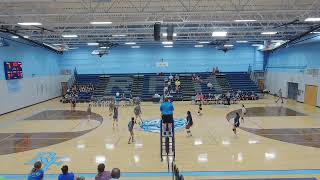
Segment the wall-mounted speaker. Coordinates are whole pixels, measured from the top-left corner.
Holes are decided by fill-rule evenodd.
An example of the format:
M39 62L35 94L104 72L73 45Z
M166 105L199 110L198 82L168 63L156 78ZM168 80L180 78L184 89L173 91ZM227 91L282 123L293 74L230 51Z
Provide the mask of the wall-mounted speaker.
M158 22L154 24L154 40L156 41L160 41L161 35L161 24L162 23Z
M168 25L167 30L167 39L168 41L172 41L173 40L174 26L172 25Z

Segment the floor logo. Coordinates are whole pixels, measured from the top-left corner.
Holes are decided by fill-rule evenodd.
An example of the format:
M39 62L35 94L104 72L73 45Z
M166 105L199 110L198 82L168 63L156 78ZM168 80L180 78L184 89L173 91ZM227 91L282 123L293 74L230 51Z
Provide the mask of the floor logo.
M32 165L33 166L35 162L40 161L42 162L42 169L45 171L49 169L51 165L61 166L64 162L63 157L59 157L53 152L39 152L33 159L26 163L24 164L28 165Z
M148 132L152 132L159 133L160 131L160 119L157 119L153 120L147 120L140 124L140 128L145 131ZM185 128L186 124L186 120L183 118L176 118L178 119L174 119L174 121L175 131L180 130L184 128Z

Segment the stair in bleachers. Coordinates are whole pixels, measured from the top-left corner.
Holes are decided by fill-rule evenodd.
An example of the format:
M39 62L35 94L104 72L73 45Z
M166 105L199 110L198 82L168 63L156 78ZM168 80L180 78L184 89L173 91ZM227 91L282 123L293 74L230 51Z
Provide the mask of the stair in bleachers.
M233 91L237 91L238 90L250 92L253 91L257 93L259 93L260 92L257 86L251 79L249 74L247 73L227 73L226 75L227 81L228 79L229 84Z
M163 95L164 85L164 78L163 76L151 75L146 75L144 76L143 85L142 96L142 100L147 101L152 101L152 98L154 94L156 94Z
M228 82L226 78L226 75L224 74L217 74L216 77L217 81L222 89L223 93L227 93L226 92L231 90L231 89Z
M126 97L130 97L131 96L131 92L132 88L133 80L132 76L122 76L116 77L118 76L112 77L112 75L109 79L109 80L108 84L104 92L105 95L108 96L115 96L118 91L121 95L124 94L125 94Z
M98 98L100 98L104 96L104 92L108 84L109 78L108 76L100 76L99 79L98 83L93 94L93 97Z
M134 76L134 78L132 86L132 96L135 97L140 97L142 96L143 84L144 80L144 76L142 75L138 75Z
M201 93L205 95L208 95L209 93L214 94L218 94L222 93L222 89L219 84L215 76L212 75L207 73L201 73L203 74L198 74L199 77L201 82L198 82L194 81L195 92L197 93ZM208 88L207 86L208 82L212 83L213 87L212 89Z
M195 90L194 83L192 81L192 76L190 75L181 75L180 77L181 87L183 94L183 99L184 101L188 101L192 99L192 96L195 96L196 92Z

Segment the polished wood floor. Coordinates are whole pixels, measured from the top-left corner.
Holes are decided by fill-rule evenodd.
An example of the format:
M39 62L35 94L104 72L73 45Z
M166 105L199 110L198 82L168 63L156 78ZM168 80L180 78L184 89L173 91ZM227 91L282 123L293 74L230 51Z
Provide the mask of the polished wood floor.
M70 105L61 103L56 99L11 113L0 116L0 174L28 174L33 160L41 156L47 164L46 174L59 174L61 164L68 164L71 170L76 173L95 173L98 162L106 162L108 169L118 167L124 172L166 172L167 166L165 162L160 162L160 155L159 134L142 131L138 126L135 128L136 142L132 144L127 143L129 136L126 125L133 114L133 107L119 107L119 128L112 129L112 118L107 107L92 107L93 114L89 118L85 112L88 104L78 104L75 112L70 112ZM234 112L241 108L240 104L228 106L220 105L211 105L203 106L203 116L197 116L198 106L193 105L189 102L175 102L175 118L184 117L189 109L193 113L194 125L191 129L193 137L187 137L184 130L176 132L176 162L181 170L186 172L211 171L283 170L304 169L320 169L320 109L291 101L286 101L283 105L274 103L274 97L268 97L258 101L247 101L243 102L249 111L236 136L232 131L232 124L226 120L232 117ZM142 103L142 117L145 121L160 118L159 104ZM210 177L189 177L185 179L241 178L249 177L245 175ZM271 175L267 177L317 177L317 174L288 175ZM144 179L171 179L168 177L150 177ZM262 177L258 175L250 175L251 178ZM131 176L126 179L136 179Z

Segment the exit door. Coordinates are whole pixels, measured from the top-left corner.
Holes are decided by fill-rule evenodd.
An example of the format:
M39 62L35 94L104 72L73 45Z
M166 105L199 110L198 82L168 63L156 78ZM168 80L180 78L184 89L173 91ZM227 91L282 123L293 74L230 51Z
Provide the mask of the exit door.
M288 94L288 98L293 100L297 100L298 92L298 83L288 82L288 86L287 86L288 88L288 92L287 90Z

